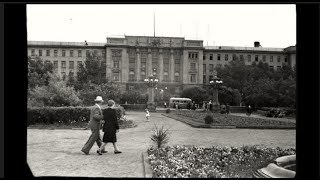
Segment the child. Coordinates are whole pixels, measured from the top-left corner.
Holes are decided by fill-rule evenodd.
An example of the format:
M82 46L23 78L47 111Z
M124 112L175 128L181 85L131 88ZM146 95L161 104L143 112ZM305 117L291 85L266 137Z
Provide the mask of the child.
M145 109L146 113L146 120L149 121L150 114L149 113L148 109Z

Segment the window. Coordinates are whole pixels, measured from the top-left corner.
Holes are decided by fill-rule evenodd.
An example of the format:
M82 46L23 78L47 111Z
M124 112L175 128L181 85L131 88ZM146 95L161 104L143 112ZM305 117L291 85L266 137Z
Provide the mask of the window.
M66 53L66 51L64 50L62 50L62 57L65 57Z
M225 54L225 61L228 61L228 54Z
M134 86L130 86L128 87L130 91L133 90L134 90Z
M190 63L190 69L192 70L196 70L196 63Z
M74 72L72 71L70 71L69 74L70 77L74 77Z
M174 80L175 82L179 82L180 80L179 72L178 74L177 71L174 75Z
M145 77L146 79L146 75L145 71L141 71L141 81L144 81Z
M232 56L233 61L237 60L236 59L236 55L234 53Z
M164 72L164 79L163 80L167 82L169 81L169 77L168 72Z
M58 53L58 50L54 50L54 57L57 57Z
M209 72L213 72L213 67L214 69L213 65L214 64L209 64Z
M66 61L61 61L61 65L62 69L65 69L66 67Z
M64 81L66 78L66 73L65 72L61 72L61 76Z
M42 56L42 50L39 50L39 56Z
M277 59L278 62L280 62L280 56L278 56Z
M259 60L258 55L255 55L255 61L258 61Z
M129 81L134 81L135 79L135 74L133 70L130 70L129 75Z
M285 62L287 62L287 56L285 56Z
M213 80L213 75L210 75L209 78L209 82Z
M35 56L35 49L32 49L31 52L31 56Z
M77 61L77 68L79 68L79 67L82 63L82 61Z
M269 65L270 69L274 69L274 66L270 66Z
M219 53L217 56L217 60L219 60L220 62L221 56Z
M113 73L113 80L115 81L119 81L119 73Z
M270 56L270 62L273 62L273 56Z
M210 60L213 60L213 54L210 54Z
M50 56L50 50L46 50L46 56Z
M74 69L74 61L69 61L69 69Z
M73 52L75 51L71 50L70 51L70 57L73 57Z
M243 61L244 59L243 55L240 55L240 61Z
M248 61L249 62L251 62L251 55L247 55Z
M78 50L78 57L82 57L82 50Z
M54 61L54 69L57 70L58 68L58 61Z
M280 70L281 68L281 66L277 66L277 70Z
M119 68L119 61L114 61L114 66L112 67L116 68Z
M48 64L51 62L48 60L46 60L45 63Z
M266 57L267 56L263 55L263 62L266 62Z
M203 75L203 84L206 84L206 75Z
M189 52L189 59L198 59L198 53L194 52Z
M206 66L207 65L203 64L203 74L206 74Z
M174 66L175 72L180 72L180 64L177 64L177 62Z
M203 60L206 60L206 55L204 54L203 56Z
M196 82L196 75L195 74L191 74L190 79L191 82Z

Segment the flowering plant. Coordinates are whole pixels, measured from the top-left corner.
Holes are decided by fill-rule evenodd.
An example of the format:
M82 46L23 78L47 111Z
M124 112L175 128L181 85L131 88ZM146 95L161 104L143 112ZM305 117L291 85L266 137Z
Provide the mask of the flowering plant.
M191 177L200 178L233 178L252 177L253 172L257 169L264 167L275 159L280 156L295 154L295 149L266 148L262 148L257 146L229 147L214 147L208 148L193 146L189 147L183 146L166 146L168 147L157 148L148 148L148 156L153 172L153 177L160 177L171 178L182 177L187 178Z

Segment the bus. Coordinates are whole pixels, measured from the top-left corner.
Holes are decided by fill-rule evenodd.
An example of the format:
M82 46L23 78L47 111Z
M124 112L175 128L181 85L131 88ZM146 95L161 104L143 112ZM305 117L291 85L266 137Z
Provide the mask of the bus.
M184 109L186 108L188 103L192 103L192 100L189 98L176 98L172 97L171 99L170 97L169 106L169 107L174 108L175 108L175 105L178 105L179 108L184 108Z

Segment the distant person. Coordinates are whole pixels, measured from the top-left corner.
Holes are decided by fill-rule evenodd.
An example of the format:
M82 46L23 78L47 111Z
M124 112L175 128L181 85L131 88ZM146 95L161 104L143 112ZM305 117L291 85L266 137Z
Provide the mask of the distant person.
M88 126L91 130L91 134L88 140L83 147L81 151L87 155L89 155L89 152L95 142L98 146L100 149L102 144L100 136L100 131L101 121L103 118L101 107L103 100L101 96L97 96L95 100L94 101L96 102L94 106L90 108L90 120L88 124ZM104 153L105 153L104 149L102 147L101 152Z
M250 116L252 111L252 109L250 105L248 105L247 110L247 115Z
M103 139L103 143L99 150L96 152L100 155L102 155L102 152L105 147L109 141L110 142L113 143L114 149L114 154L117 154L122 153L122 152L118 150L116 143L117 142L116 133L119 132L119 127L117 113L115 109L114 108L115 103L113 100L109 100L107 104L108 104L108 108L103 111L103 118L105 122L103 126L103 130L104 134Z
M174 102L173 104L173 108L176 108L176 104Z
M226 113L229 114L230 112L230 106L227 102L226 109Z
M148 109L145 109L146 115L146 120L149 121L150 114Z
M164 108L167 108L167 105L165 101L164 104Z
M213 109L213 105L210 99L209 104L209 110L212 111Z

